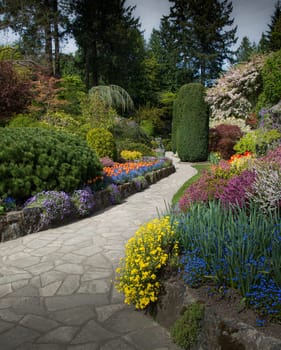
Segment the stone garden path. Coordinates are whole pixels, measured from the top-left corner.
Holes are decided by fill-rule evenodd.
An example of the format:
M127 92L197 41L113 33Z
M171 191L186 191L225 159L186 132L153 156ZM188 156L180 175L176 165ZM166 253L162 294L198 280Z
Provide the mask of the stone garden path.
M143 223L158 216L156 208L162 213L165 209L165 202L170 203L173 194L187 179L195 174L196 170L186 163L179 163L174 157L174 163L177 169L175 173L153 185L148 189L129 197L122 204L112 207L89 218L65 226L36 233L11 241L0 244L0 350L14 350L75 350L173 350L178 349L171 341L167 331L142 312L135 311L133 307L124 305L122 296L113 288L114 272L120 257L124 255L124 247L126 242Z

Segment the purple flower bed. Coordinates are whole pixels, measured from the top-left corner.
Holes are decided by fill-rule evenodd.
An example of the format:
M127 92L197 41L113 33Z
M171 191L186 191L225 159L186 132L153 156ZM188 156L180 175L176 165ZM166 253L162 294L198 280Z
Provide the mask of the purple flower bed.
M227 182L221 191L216 191L215 198L219 199L224 206L228 206L233 205L241 207L246 204L247 200L247 192L251 190L251 187L255 179L255 174L253 171L245 170L240 175L234 176L230 179Z

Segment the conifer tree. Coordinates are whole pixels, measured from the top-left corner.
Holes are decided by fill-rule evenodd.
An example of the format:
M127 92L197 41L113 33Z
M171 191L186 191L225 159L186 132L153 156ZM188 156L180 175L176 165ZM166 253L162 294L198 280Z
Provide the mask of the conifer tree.
M231 49L232 45L236 43L236 27L232 27L235 20L231 19L232 8L232 3L227 0L220 1L218 0L169 0L172 4L169 15L167 18L170 24L170 35L173 36L178 48L178 58L177 67L185 67L193 71L193 78L199 80L202 84L207 85L211 84L213 79L217 78L226 59L233 60L234 53Z
M269 29L267 32L266 38L268 42L268 47L270 51L278 51L281 47L281 1L279 0L278 0L275 6L275 10L271 18L271 23L268 25Z
M257 52L257 48L255 44L256 43L251 43L251 42L247 36L246 36L244 37L243 37L240 45L238 49L237 48L236 56L237 62L246 62L250 60L252 55Z

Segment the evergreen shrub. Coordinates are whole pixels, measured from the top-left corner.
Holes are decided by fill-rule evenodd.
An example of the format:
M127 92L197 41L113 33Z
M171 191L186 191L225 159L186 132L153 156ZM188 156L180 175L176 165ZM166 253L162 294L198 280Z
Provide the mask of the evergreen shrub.
M263 67L262 72L263 92L259 96L257 107L257 110L261 109L262 107L271 106L279 102L281 97L281 50L273 53L267 58Z
M0 128L1 147L0 152L0 197L5 196L11 196L19 200L23 200L39 192L52 190L70 192L78 188L89 179L101 174L102 167L95 153L87 146L86 142L81 140L75 136L51 130L38 128Z
M181 87L179 91L178 96L175 102L174 116L176 123L176 130L172 131L176 133L176 146L179 157L182 161L205 161L208 156L208 143L209 125L208 106L205 100L205 89L200 83L190 83L192 84L187 84Z
M113 159L114 160L116 160L117 154L117 150L115 142L113 136L111 132L103 128L92 128L87 134L87 140L88 144L97 154L100 158L105 157L109 157Z

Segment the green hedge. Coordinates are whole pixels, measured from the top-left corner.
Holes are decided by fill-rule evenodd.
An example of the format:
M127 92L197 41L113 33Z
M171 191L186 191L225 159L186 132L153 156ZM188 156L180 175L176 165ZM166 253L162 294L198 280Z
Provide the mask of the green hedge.
M208 106L205 100L205 90L203 86L198 83L185 84L180 88L179 93L174 106L173 125L173 141L176 137L176 149L181 160L182 161L205 161L208 156L208 146L209 124ZM174 140L173 142L173 151L174 149Z
M94 151L90 149L85 141L81 140L75 136L56 131L38 128L0 128L1 149L0 150L0 197L5 196L11 196L18 200L24 200L31 195L42 191L53 190L70 192L78 188L89 179L101 174L102 167Z

